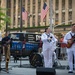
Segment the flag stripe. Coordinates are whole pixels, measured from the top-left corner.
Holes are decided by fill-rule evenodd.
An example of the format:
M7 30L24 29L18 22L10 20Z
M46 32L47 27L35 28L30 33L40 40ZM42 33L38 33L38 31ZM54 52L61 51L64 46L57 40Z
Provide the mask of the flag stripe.
M45 17L49 9L49 8L46 3L44 3L43 8L41 12L41 19L43 20Z
M27 20L28 15L27 10L26 12L24 8L22 8L22 20Z

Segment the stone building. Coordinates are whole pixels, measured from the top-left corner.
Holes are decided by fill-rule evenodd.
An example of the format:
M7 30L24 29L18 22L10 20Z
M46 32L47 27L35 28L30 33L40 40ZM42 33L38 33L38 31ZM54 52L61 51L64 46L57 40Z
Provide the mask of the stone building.
M44 2L46 2L48 7L50 7L50 0L4 0L0 0L0 7L5 8L6 8L6 3L8 8L8 9L7 13L8 11L8 17L9 15L11 19L11 23L10 26L9 24L10 28L14 29L12 28L16 28L20 27L20 15L21 7L20 2L22 1L22 8L23 6L28 13L28 19L24 21L22 21L22 27L26 28L31 27L33 27L33 29L29 28L31 29L28 29L28 31L33 31L37 32L40 31L40 32L44 30L41 28L41 27L48 26L50 26L50 8L47 14L45 19L44 20L44 21L41 20L40 15L41 11L43 7ZM63 24L67 25L75 22L75 0L52 0L53 15L52 18L53 22L53 26L55 25L59 25ZM65 29L59 28L54 28L55 33L56 32L63 31L65 30L65 31L70 29L71 28L66 28L66 30ZM40 27L40 28L41 29L37 28L38 27Z

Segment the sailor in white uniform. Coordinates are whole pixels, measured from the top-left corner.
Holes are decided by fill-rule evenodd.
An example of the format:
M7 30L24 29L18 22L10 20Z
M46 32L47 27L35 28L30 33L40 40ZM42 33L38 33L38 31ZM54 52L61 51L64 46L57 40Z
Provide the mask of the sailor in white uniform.
M49 32L51 31L49 26L48 28L46 28L44 33L41 35L41 39L43 43L42 47L42 51L44 59L44 66L47 67L52 68L53 66L52 59L53 53L56 48L56 43L57 39L55 37L52 33Z
M72 24L71 31L70 31L67 33L66 34L64 38L63 42L67 44L69 43L70 44L68 45L69 47L72 42L72 46L69 48L68 46L67 51L68 59L69 69L69 73L73 73L73 54L74 56L74 69L75 67L75 24ZM74 40L73 41L69 39L73 38L71 37L74 37Z

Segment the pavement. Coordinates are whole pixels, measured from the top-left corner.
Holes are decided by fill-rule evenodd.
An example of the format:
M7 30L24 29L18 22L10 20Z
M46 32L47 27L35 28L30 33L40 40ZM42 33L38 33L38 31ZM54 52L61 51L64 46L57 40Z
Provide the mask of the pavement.
M9 64L9 73L6 73L6 72L2 70L0 71L0 75L37 75L36 72L36 68L32 67L31 66L29 62L29 61L27 56L24 60L20 61L18 59L17 63L14 63L13 58L12 56ZM59 64L60 68L56 68L55 71L56 69L56 75L75 75L75 70L74 73L69 74L68 71L67 67L68 65L67 60L57 60L58 62L58 66ZM1 63L1 67L4 68L5 66L5 62L3 60ZM63 67L64 65L64 68L61 67Z

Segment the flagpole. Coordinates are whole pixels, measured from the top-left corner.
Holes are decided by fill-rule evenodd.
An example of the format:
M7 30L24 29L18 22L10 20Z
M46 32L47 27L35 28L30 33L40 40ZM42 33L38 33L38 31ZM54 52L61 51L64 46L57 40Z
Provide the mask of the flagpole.
M22 32L22 0L20 0L20 32Z
M53 30L52 21L53 11L52 13L53 9L52 4L52 0L50 0L50 28L53 33Z

